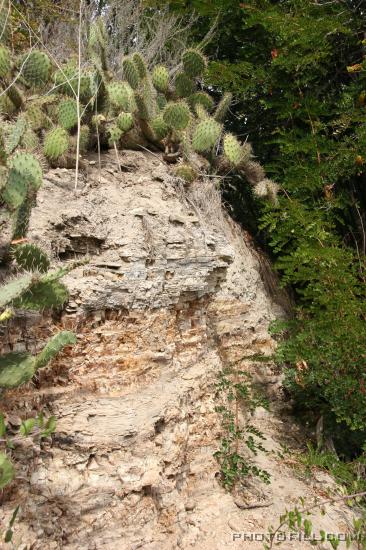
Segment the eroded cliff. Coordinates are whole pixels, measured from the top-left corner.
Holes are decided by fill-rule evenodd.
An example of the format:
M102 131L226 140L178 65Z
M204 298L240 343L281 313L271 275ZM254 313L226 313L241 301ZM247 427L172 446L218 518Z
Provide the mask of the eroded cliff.
M36 316L12 323L4 341L9 349L15 341L34 350L37 341L62 326L75 330L79 342L40 375L35 388L23 389L6 395L6 410L25 412L41 406L57 415L58 421L54 440L37 453L31 448L17 450L22 475L0 512L4 521L19 500L23 505L14 540L28 549L165 549L194 547L199 549L262 548L261 534L277 522L285 507L296 504L296 498L322 495L323 483L332 484L326 476L307 484L299 479L284 458L281 444L297 445L302 435L286 413L281 391L281 377L270 361L258 363L254 359L258 354L270 356L275 345L268 333L269 322L283 314L280 291L275 297L268 290L271 276L244 234L225 214L213 182L197 182L188 190L173 178L159 156L140 152L124 152L119 169L112 154L103 155L100 173L95 159L91 159L88 172L82 175L78 191L74 193L74 171L59 169L48 172L33 213L29 236L48 250L57 265L87 256L91 260L65 277L72 296L60 319ZM266 450L255 460L273 476L269 487L258 482L246 483L232 496L220 486L218 465L212 454L218 449L222 435L215 385L224 366L239 360L242 368L252 374L272 402L270 412L259 407L250 420L264 432ZM339 506L316 518L316 526L327 531L345 530L351 514ZM232 534L257 533L257 542L245 542ZM297 540L283 548L303 548ZM245 421L245 403L240 414ZM26 465L19 457L29 457Z

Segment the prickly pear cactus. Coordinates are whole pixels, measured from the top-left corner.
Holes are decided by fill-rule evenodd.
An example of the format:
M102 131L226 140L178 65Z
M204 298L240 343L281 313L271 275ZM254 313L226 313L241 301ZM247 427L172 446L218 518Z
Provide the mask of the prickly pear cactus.
M15 245L12 252L13 257L19 266L26 271L31 272L35 272L46 273L50 267L50 262L48 257L46 253L36 245L29 243Z
M108 35L103 16L98 16L90 25L87 44L80 74L77 56L71 56L67 63L53 67L48 55L40 49L32 49L20 59L13 59L4 39L0 45L0 111L4 117L3 142L0 146L0 162L1 174L0 196L16 223L13 235L24 236L37 188L42 180L38 161L29 156L40 149L51 166L76 164L76 153L84 154L92 147L117 147L127 144L133 147L134 143L162 151L167 162L187 161L176 168L186 182L196 179L196 166L200 172L211 169L220 172L232 168L244 174L249 184L258 186L257 195L274 197L276 193L272 185L262 183L266 179L252 159L252 153L248 144L241 145L234 136L228 133L221 142L222 126L229 111L232 95L226 92L217 106L212 96L202 90L202 82L208 61L198 48L188 48L183 52L181 66L173 68L158 64L150 71L142 53L136 52L123 58L121 64L122 81L110 68L108 61ZM22 77L1 96L1 88L14 77L21 65ZM76 102L79 85L81 106L79 110ZM127 139L122 139L124 134L132 130ZM82 121L78 121L78 113L82 113Z
M48 124L47 116L43 111L39 105L34 104L27 109L25 113L25 117L28 124L31 129L37 131L46 128Z
M168 135L169 131L169 127L164 120L163 116L161 115L156 116L151 122L151 126L156 137L159 141L163 139Z
M21 385L31 380L38 369L43 368L67 345L71 345L76 343L76 338L74 334L68 331L62 331L51 338L43 349L38 355L34 357L27 353L13 352L0 356L0 388L10 389Z
M78 122L78 117L77 104L75 100L71 99L68 99L63 101L59 104L58 109L57 115L58 123L61 127L67 130L70 130L76 126Z
M6 183L2 191L2 198L5 202L8 208L13 211L20 207L24 201L27 195L27 183L25 179L14 170L9 170L7 177Z
M55 87L55 92L61 94L76 97L78 86L78 67L75 61L71 61L53 73L53 79ZM80 76L80 97L84 100L91 98L90 81L90 75L83 73Z
M240 143L237 139L233 134L226 134L223 141L223 146L224 154L231 164L235 166L239 166L243 159L244 152Z
M183 73L178 73L176 77L174 82L176 94L178 97L183 98L190 96L194 91L195 87L194 83L191 79L186 73L182 72Z
M13 352L0 356L0 388L10 389L11 388L17 387L29 381L35 375L35 362L33 357L26 353Z
M193 110L195 110L197 106L201 106L208 112L209 112L213 109L214 105L214 101L209 94L208 94L204 92L197 92L189 96L188 100Z
M232 102L232 94L230 93L225 93L223 97L217 107L214 116L215 120L219 122L224 122L226 116Z
M69 140L67 132L64 128L57 127L47 133L44 140L43 151L46 157L51 160L57 160L67 152L69 145Z
M9 75L11 67L11 58L10 51L4 46L0 45L0 78L5 78Z
M196 172L190 164L186 163L180 163L182 164L178 164L175 170L175 175L180 178L184 180L187 183L191 183L197 178L197 174Z
M127 112L131 110L131 89L130 85L126 82L119 82L115 81L108 84L107 88L107 92L109 100L112 106L116 108L121 109Z
M147 66L145 61L143 57L139 52L135 52L132 57L132 60L135 66L138 73L140 79L145 79L148 75Z
M154 86L158 92L165 93L169 88L169 73L166 67L162 65L158 65L153 68L152 74L152 81Z
M120 140L123 134L123 132L117 125L113 125L108 128L109 140L108 138L109 143L111 146L116 143Z
M123 73L125 77L125 78L131 87L131 88L135 90L137 89L139 85L140 79L139 71L138 71L134 62L132 59L125 57L122 62Z
M18 298L25 292L30 288L34 280L32 274L25 274L15 278L7 283L0 286L0 306L2 308L11 303Z
M174 130L184 130L190 123L191 119L191 115L189 107L185 101L181 101L177 102L172 102L168 103L164 110L163 114L163 118L168 127Z
M18 152L11 158L8 164L10 171L16 173L19 178L23 179L26 185L28 184L37 190L41 186L42 182L43 174L41 165L37 158L32 154L22 152Z
M195 129L192 138L192 145L193 149L197 152L203 152L208 151L214 147L218 140L220 136L221 132L221 125L212 118L207 118L198 124Z
M192 78L194 78L202 76L207 66L207 62L206 58L202 54L202 53L197 50L193 49L188 49L182 54L182 59L185 72Z
M51 67L51 63L49 58L46 53L39 50L33 50L30 54L26 54L24 59L24 63L22 71L22 74L26 81L31 85L37 87L44 85L48 81L50 73Z
M132 127L134 122L132 113L121 112L118 116L117 119L117 124L118 128L124 132L128 132Z

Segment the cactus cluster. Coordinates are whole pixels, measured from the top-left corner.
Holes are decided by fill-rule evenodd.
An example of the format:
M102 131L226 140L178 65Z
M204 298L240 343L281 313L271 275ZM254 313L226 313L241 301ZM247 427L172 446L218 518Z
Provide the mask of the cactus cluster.
M49 272L50 262L46 254L36 245L29 243L21 243L12 245L11 257L15 262L20 273L0 287L0 309L6 308L0 319L1 323L7 322L13 315L13 309L22 309L39 310L50 309L61 306L68 298L67 288L59 281L69 270L74 268L77 264ZM51 359L65 346L74 343L76 339L72 332L64 331L56 335L47 342L43 350L36 357L26 353L13 352L0 356L0 389L6 389L16 387L29 381L38 369L46 366Z
M36 245L25 240L30 215L37 192L42 183L43 175L42 166L37 157L30 153L22 150L21 141L23 126L18 122L10 133L10 139L6 144L0 132L0 149L1 155L0 176L0 207L1 250L0 262L6 265L9 272L16 271L16 275L10 278L0 286L0 324L8 323L18 309L43 310L62 306L68 297L67 289L60 281L67 271L75 266L49 271L50 261L46 253ZM75 342L74 334L64 331L51 339L40 354L34 357L27 353L13 352L0 356L0 390L15 387L29 381L38 369L44 367L64 346Z
M5 152L10 155L18 148L29 153L40 152L50 165L72 166L76 161L78 127L81 154L98 145L102 147L117 147L140 145L162 150L167 161L174 162L181 159L185 165L191 164L195 175L197 157L204 156L211 170L238 171L244 174L258 196L263 196L263 189L267 189L266 196L273 200L275 186L257 185L265 179L264 174L258 179L258 171L252 169L256 166L250 147L239 142L236 137L223 131L223 125L232 100L231 94L225 93L217 106L211 96L202 89L202 81L208 62L199 49L189 48L183 52L179 71L170 71L161 63L150 70L140 52L123 57L116 75L108 67L107 34L102 17L98 17L90 26L87 59L83 60L83 67L80 75L76 58L72 58L62 66L54 66L46 52L35 49L14 60L5 41L0 46L0 87L10 82L21 67L21 77L0 98L0 117L4 123ZM17 209L24 202L29 184L18 169L9 165L5 189L0 192L9 208ZM78 88L80 93L80 109L76 108ZM0 167L2 151L0 146Z

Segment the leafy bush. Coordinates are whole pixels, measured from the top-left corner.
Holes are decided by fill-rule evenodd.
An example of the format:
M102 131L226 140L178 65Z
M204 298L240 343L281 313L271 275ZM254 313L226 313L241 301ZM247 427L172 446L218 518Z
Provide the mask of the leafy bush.
M366 184L365 169L366 128L365 124L366 70L362 7L360 3L258 0L242 3L226 0L210 47L214 58L208 69L208 81L219 90L232 92L237 99L228 125L238 134L247 134L270 175L281 183L278 207L256 204L246 191L245 182L237 180L237 189L227 192L237 218L251 229L270 251L283 278L283 284L291 288L298 302L294 317L281 332L285 339L280 343L278 358L286 373L286 384L302 412L308 410L315 421L322 413L333 437L342 432L344 448L357 430L362 437L366 430L365 390L364 386L366 337L365 320ZM196 30L199 39L207 30L222 3L203 1L193 3L202 16ZM177 0L176 9L185 10L184 2ZM348 434L342 429L348 425Z

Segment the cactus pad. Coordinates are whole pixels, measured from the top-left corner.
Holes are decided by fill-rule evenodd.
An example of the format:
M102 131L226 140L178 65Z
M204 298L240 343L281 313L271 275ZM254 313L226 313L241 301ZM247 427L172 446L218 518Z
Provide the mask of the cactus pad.
M232 94L230 93L225 93L223 97L217 107L215 112L214 117L217 122L224 122L227 113L230 107L232 100Z
M165 122L163 117L164 116L160 115L156 117L151 121L151 126L155 135L158 140L160 140L164 139L167 135L169 131L169 128Z
M131 111L131 88L127 82L112 82L108 84L107 89L109 100L112 106L125 111Z
M25 113L26 119L31 128L36 131L43 128L47 126L47 120L46 116L42 110L38 105L31 105Z
M0 289L0 307L2 308L11 303L18 298L29 289L32 284L33 278L31 274L25 274L20 276L19 276L8 282L2 285Z
M36 152L39 148L40 141L37 135L34 131L29 128L27 128L23 135L21 139L21 146L26 150L30 152Z
M221 131L221 125L211 118L207 118L199 123L196 127L193 134L192 141L192 145L193 149L197 152L204 152L210 150L216 143L220 135Z
M183 73L178 73L176 77L174 82L175 88L176 93L178 97L187 97L191 95L194 91L195 87L193 82L189 76L186 73L182 72Z
M239 166L243 158L243 150L241 144L233 134L226 134L223 141L223 148L225 157L229 160L231 164L235 166Z
M143 57L139 52L135 52L132 57L132 60L137 70L140 79L143 79L147 77L147 68L146 63Z
M49 77L51 67L51 63L49 57L44 52L37 50L33 50L30 54L26 54L25 60L22 72L22 74L28 83L34 86L41 86L46 83Z
M7 129L6 134L5 144L6 152L9 154L13 152L19 144L27 126L26 118L22 115L19 115L15 123L16 124L10 124Z
M20 207L24 201L27 195L27 184L24 178L20 175L14 170L10 170L8 174L6 185L2 191L2 197L3 199L11 210L14 210Z
M132 128L133 124L133 116L131 113L121 112L118 117L117 120L117 125L123 132L127 132Z
M12 253L14 258L19 266L26 271L32 272L37 271L41 273L47 272L50 266L50 262L48 257L46 253L36 245L29 243L24 244L16 245L13 249Z
M182 58L184 70L189 76L193 78L198 77L202 75L206 68L207 64L206 58L198 51L194 49L188 49L183 53Z
M36 356L35 361L35 371L46 366L65 346L77 343L76 336L72 332L68 331L62 331L52 337L47 343L41 352Z
M77 105L76 101L72 99L66 99L59 104L58 109L57 115L58 123L61 127L67 130L70 130L76 126L78 122L78 118Z
M13 171L23 178L27 185L31 185L33 188L37 189L41 186L43 177L42 170L41 166L38 160L33 154L20 152L14 155L11 159L9 163L10 173Z
M71 61L53 74L53 80L55 84L57 93L68 95L73 97L77 94L78 86L78 67L74 61ZM90 88L90 76L86 73L81 73L80 82L80 97L84 99L89 98L91 93Z
M209 118L209 116L206 110L201 104L197 104L195 108L195 111L199 120L204 120L208 118Z
M110 146L111 146L119 141L123 134L122 130L116 125L113 125L108 128L109 139L108 140Z
M14 301L14 307L29 310L41 311L61 307L67 300L69 295L66 287L62 283L55 281L41 280L48 275L46 274L37 282L33 284L29 290L25 292L22 296Z
M158 65L156 66L155 66L152 72L152 80L153 84L157 91L161 92L163 93L167 91L169 87L169 73L166 67L162 65Z
M148 103L147 103L145 95L143 92L135 92L135 95L134 95L137 108L140 119L145 120L149 120L150 116Z
M201 106L208 112L212 110L214 106L214 102L210 95L204 92L196 92L190 96L188 100L193 109L194 109L195 111L197 106Z
M9 50L5 47L1 45L0 46L0 78L5 78L8 74L10 72L11 64L11 59Z
M190 164L186 163L182 163L177 166L175 170L175 175L180 178L182 179L187 183L191 183L196 179L197 175L197 174Z
M60 127L57 127L52 130L46 134L43 147L43 150L46 157L51 160L56 160L66 153L69 146L69 142L68 135L65 129Z
M158 94L156 98L156 102L158 111L163 111L167 104L167 100L165 96L162 94Z
M136 67L134 62L129 58L124 58L122 62L123 72L124 75L127 81L135 91L138 87L140 79L139 73Z
M173 102L168 103L164 110L163 115L164 122L171 128L175 130L181 130L185 129L189 125L191 118L190 111L187 103L183 101Z
M35 362L33 357L27 353L11 352L0 357L0 388L12 388L17 387L29 381L33 376L35 372Z

